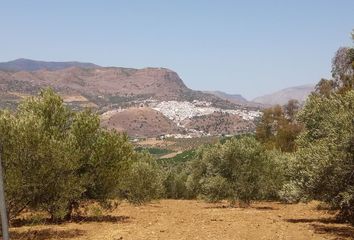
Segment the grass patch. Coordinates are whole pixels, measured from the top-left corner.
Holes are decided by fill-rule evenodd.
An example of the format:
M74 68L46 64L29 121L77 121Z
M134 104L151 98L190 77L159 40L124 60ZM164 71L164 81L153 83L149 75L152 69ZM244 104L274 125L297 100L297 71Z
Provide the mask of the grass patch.
M168 138L165 140L172 142L174 143L170 146L177 149L188 150L192 150L197 148L203 145L210 144L214 144L218 142L219 140L219 136L204 136L206 137L194 138L189 138L191 139L186 138L180 139L172 138Z
M196 150L192 149L194 150L188 150L181 153L171 158L159 159L158 161L161 165L166 166L174 166L182 164L192 160L193 159L194 159L196 152Z
M146 151L151 154L155 156L155 157L159 157L173 152L172 150L159 148L153 147L137 147L134 149L138 152L141 152Z

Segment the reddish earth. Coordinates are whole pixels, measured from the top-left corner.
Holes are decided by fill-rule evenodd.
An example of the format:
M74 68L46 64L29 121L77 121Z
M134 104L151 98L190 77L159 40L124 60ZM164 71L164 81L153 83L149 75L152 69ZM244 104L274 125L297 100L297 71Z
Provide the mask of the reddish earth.
M222 134L236 134L241 133L247 131L247 132L251 131L255 128L255 124L251 121L243 120L240 116L227 113L217 112L207 115L194 117L194 118L185 120L184 123L187 128L195 129L199 131L201 130L205 132L213 135Z
M133 136L155 137L155 138L162 134L178 133L180 130L175 123L170 120L161 113L150 108L144 107L140 107L138 108L129 108L121 112L116 113L108 119L102 121L102 125L106 127L111 129L115 129L120 132L126 132L130 136L135 137Z
M30 86L38 86L43 87L50 86L56 89L60 89L64 91L69 91L80 92L90 94L116 94L123 95L150 94L158 96L168 95L169 96L175 96L180 92L187 91L188 89L176 73L170 70L161 68L147 68L141 69L119 68L110 67L108 68L90 68L90 69L75 67L68 68L52 71L47 70L27 71L0 71L0 89L5 89L12 88L15 81L26 83ZM27 93L29 89L22 88Z
M85 220L57 225L24 226L11 229L12 239L30 239L35 240L54 239L93 240L101 239L120 240L143 240L159 239L163 240L170 239L174 240L181 239L213 239L217 240L246 239L285 239L302 240L313 239L317 240L324 239L354 239L354 229L351 225L335 223L333 214L323 210L317 210L318 203L286 205L275 202L264 202L256 203L248 208L229 208L226 203L210 204L201 201L173 200L162 200L162 201L144 206L133 206L125 203L109 215L98 218L91 217Z

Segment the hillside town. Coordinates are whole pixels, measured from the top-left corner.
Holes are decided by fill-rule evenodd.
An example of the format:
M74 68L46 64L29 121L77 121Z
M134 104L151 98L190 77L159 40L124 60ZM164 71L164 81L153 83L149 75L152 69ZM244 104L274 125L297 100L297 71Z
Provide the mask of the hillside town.
M183 101L166 101L155 103L151 103L150 106L155 110L160 112L173 121L180 125L182 121L188 118L192 118L198 116L202 116L211 114L217 112L227 113L239 116L245 120L252 121L256 118L261 116L261 112L259 111L243 109L224 109L213 107L212 108L211 103L203 101L194 100L193 102Z
M246 108L240 109L223 109L212 106L212 103L205 101L194 100L190 102L188 101L161 101L149 99L147 100L136 102L136 106L127 108L120 108L112 109L101 114L101 120L110 123L109 119L113 117L128 111L137 111L139 109L146 114L148 109L150 109L159 113L174 124L180 131L168 131L164 134L160 134L155 136L162 139L165 138L188 138L215 135L233 135L239 133L253 131L253 123L257 118L261 117L261 111L257 110L251 110ZM206 118L210 120L212 125L216 126L213 122L215 120L223 124L224 127L218 130L213 127L214 131L210 131L207 126L202 127L207 123ZM231 130L230 121L236 121L234 124L237 130ZM142 127L147 122L146 116L143 117ZM202 116L205 120L196 120ZM192 120L194 120L194 124L190 125ZM155 119L151 120L156 122L159 120ZM141 131L142 136L146 135Z

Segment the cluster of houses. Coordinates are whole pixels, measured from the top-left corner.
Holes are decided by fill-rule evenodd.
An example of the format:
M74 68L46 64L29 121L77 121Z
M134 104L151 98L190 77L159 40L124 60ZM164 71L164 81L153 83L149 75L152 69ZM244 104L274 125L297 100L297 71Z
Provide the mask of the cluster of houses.
M137 107L149 107L161 113L168 118L176 123L177 126L184 128L183 122L184 120L199 116L203 116L215 113L216 112L228 113L229 114L236 115L247 121L252 121L261 116L261 112L257 110L239 109L224 109L213 107L210 102L195 100L191 102L185 101L161 101L153 100L149 99L142 102L137 103ZM193 138L197 137L210 136L210 134L200 131L193 129L189 129L185 128L185 133L183 134L179 133L163 135L155 137L158 139L173 138ZM121 112L125 110L123 107L118 109L113 109L102 114L100 119L108 119L115 114Z
M151 107L155 110L160 112L164 115L170 119L174 121L179 125L180 125L182 121L188 118L192 118L198 116L208 115L216 112L220 112L227 113L239 116L243 119L246 120L252 121L256 118L261 116L261 112L257 110L237 109L223 109L212 107L210 103L202 101L194 100L193 102L181 101L170 101L154 102L150 103L150 107Z

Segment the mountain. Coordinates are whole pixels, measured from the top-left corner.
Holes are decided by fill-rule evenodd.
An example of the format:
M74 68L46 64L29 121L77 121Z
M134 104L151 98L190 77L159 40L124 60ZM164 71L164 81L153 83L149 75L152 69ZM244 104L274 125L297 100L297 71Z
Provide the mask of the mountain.
M220 91L203 91L206 93L212 94L220 98L231 102L237 104L247 107L252 108L262 108L264 107L261 103L257 103L252 101L249 101L246 99L240 94L230 94Z
M74 109L93 108L102 116L102 123L105 127L127 132L130 136L154 136L162 134L192 134L199 136L210 133L217 134L219 130L226 134L247 131L253 131L253 124L246 124L258 116L257 109L249 107L231 99L222 98L210 93L189 89L175 71L164 68L144 68L140 69L116 67L101 67L94 64L73 62L43 62L23 59L0 64L0 68L5 69L0 71L0 108L10 108L14 109L21 100L26 97L36 95L41 89L49 87L53 89L62 96L64 102ZM187 126L177 119L192 118L196 116L204 116L193 121ZM226 114L211 114L224 111L236 116L235 117L223 116ZM223 119L229 119L227 126L222 123ZM213 129L212 124L218 124L217 128ZM197 127L205 123L206 127ZM238 97L241 103L243 98ZM212 118L209 124L208 117ZM235 120L234 124L228 123Z
M234 108L235 104L210 94L192 90L187 88L176 72L163 68L147 68L139 69L115 67L94 67L86 68L74 66L66 68L54 70L43 69L32 71L16 71L0 70L0 93L16 93L15 95L37 94L40 88L50 87L65 95L78 95L87 99L100 107L107 106L125 106L136 101L147 99L189 101L197 100L210 102L215 106L227 108Z
M26 71L49 70L58 70L67 68L71 67L90 68L95 68L99 67L99 66L92 63L75 62L53 62L39 61L21 58L12 61L0 63L0 70L11 71Z
M232 102L239 103L245 103L248 101L240 94L230 94L220 91L204 91L204 92L212 94L226 100L228 100Z
M306 85L298 86L283 89L279 91L266 95L255 98L253 101L254 102L260 103L266 105L275 105L277 104L282 105L286 104L289 100L294 99L299 101L300 102L304 102L308 96L313 90L314 92L315 85L311 84Z

